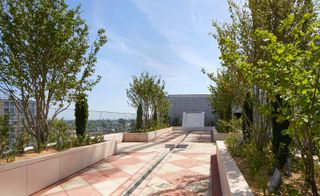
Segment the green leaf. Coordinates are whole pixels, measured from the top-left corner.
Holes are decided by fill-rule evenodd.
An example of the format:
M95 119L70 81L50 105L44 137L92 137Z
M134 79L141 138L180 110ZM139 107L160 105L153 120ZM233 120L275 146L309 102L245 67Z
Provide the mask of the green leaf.
M303 90L302 90L301 94L304 95L308 94L307 93L307 90L305 89Z
M307 82L309 82L307 78L306 78L302 81L302 85L305 85L309 83Z

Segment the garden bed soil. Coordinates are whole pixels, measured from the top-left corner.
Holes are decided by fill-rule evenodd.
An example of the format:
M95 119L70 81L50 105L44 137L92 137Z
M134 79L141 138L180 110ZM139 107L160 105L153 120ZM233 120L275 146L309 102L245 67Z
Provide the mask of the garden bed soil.
M51 147L44 150L43 150L39 153L32 150L27 151L22 154L18 155L15 156L15 161L12 162L15 162L25 160L33 158L42 156L59 152L59 151L52 147ZM0 165L8 164L7 159L5 158L1 158L0 161Z
M302 189L304 186L305 181L303 177L303 172L296 170L293 169L291 177L285 176L282 177L282 183L280 187L280 195L291 195L294 193L289 191L294 190L295 190L299 191L298 195L303 194ZM264 195L262 190L259 186L257 179L251 176L250 173L249 168L248 161L241 157L233 157L233 158L240 170L247 182L251 190L254 194L255 195L259 195L263 196ZM317 171L316 175L316 179L318 179L317 184L318 188L320 188L320 171ZM269 175L267 173L267 168L265 174L265 175ZM309 189L309 194L307 195L312 195ZM269 178L271 177L270 175Z

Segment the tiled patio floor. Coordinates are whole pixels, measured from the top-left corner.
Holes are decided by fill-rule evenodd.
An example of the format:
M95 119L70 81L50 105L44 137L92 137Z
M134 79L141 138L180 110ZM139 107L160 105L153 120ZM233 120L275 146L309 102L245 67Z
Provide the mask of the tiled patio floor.
M184 133L179 131L175 131L168 134L164 134L155 141L147 143L137 143L131 142L119 144L118 154L93 165L88 168L69 177L33 195L81 195L112 195L119 195L116 193L122 192L127 188L132 185L135 180L151 165L163 153L169 150L164 148L165 143L174 143L183 137Z
M215 145L210 142L210 133L208 132L197 131L190 134L183 143L188 145L186 149L175 149L152 173L135 191L133 195L198 195L208 195L210 171L210 163L211 155L215 153Z
M172 144L182 140L186 132L174 131L163 135L154 142L144 143L119 143L118 154L93 165L86 169L35 194L36 195L94 195L120 195L132 185L152 165L162 156L162 154L168 152L168 148L165 148L165 144ZM178 148L173 150L140 185L131 195L207 195L209 182L210 170L210 159L212 154L215 154L215 145L210 142L210 133L197 131L190 133L183 143L188 145L187 149Z

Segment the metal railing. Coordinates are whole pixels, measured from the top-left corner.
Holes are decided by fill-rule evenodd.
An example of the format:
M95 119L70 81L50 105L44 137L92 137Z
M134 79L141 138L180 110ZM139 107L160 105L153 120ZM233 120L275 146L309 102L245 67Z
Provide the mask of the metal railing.
M89 110L89 114L87 126L87 133L91 135L100 134L106 134L122 132L130 131L135 127L135 122L136 114L132 113L127 113L113 112L103 111ZM23 123L22 124L23 115L19 114L17 109L11 106L5 105L0 102L0 115L9 115L9 124L11 125L10 138L11 143L15 143L17 137L20 133L24 132ZM68 126L70 131L75 131L75 118L74 109L67 109L60 113L56 118L64 120ZM53 108L49 110L49 115L48 119L50 120L56 109ZM30 146L32 143L32 138L30 141Z
M89 114L87 128L88 133L93 133L98 132L106 134L116 132L123 132L132 130L134 127L135 122L136 114L132 113L127 113L113 112L103 111L89 110ZM75 120L74 109L68 109L60 113L57 117L58 119L62 119L68 124L70 129L75 129ZM52 116L55 110L56 109L50 109L49 116L50 117Z

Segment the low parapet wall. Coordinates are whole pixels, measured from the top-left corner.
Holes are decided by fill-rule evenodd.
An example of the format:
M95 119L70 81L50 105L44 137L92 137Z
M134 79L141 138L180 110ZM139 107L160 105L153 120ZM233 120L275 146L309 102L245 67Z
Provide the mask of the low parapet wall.
M223 141L217 141L216 144L216 149L219 173L220 181L223 196L237 195L241 196L239 195L253 196L253 194L239 169L229 153L225 144Z
M50 185L75 173L103 159L116 153L117 147L117 141L108 141L101 143L70 149L52 154L7 164L0 166L0 195L8 195L21 196L30 195Z
M194 128L190 127L174 126L172 126L173 131L189 131L187 130L194 131L212 131L214 127L210 126L200 127L192 127Z
M118 141L116 142L121 143L123 140L123 133L114 133L110 134L104 135L104 140L107 141Z
M171 127L167 127L169 128L166 128L158 130L145 133L124 133L123 136L123 141L126 142L146 142L150 141L154 139L160 135L161 135L168 132L172 131L174 129Z

